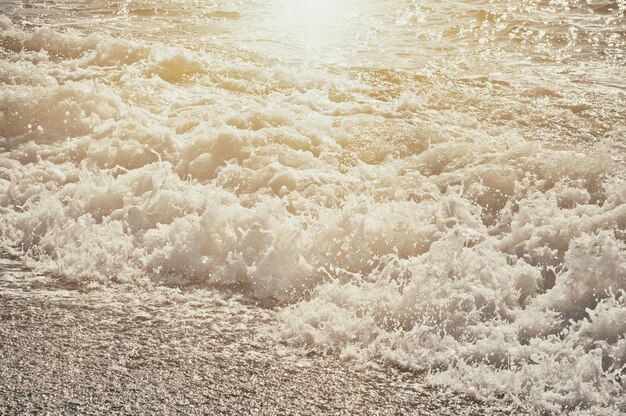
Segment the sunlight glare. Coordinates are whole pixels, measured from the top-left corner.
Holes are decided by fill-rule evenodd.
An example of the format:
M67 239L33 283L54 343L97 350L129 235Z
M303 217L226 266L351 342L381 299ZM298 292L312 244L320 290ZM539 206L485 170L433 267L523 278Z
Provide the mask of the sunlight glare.
M338 35L341 27L341 23L348 17L350 10L345 0L282 0L279 23L279 30L285 31L285 35L297 38L309 49L321 47L330 42Z

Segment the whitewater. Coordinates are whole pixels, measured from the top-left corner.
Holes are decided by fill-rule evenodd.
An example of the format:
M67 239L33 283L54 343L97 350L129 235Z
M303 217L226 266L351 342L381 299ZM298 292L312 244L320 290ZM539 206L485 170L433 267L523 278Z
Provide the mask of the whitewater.
M0 248L37 274L39 288L68 288L82 292L148 293L164 288L175 299L203 291L248 299L235 308L254 301L278 312L267 331L295 354L325 354L363 366L394 366L426 375L427 382L482 399L515 403L536 414L617 415L626 414L626 6L624 0L476 1L350 0L116 1L0 1Z

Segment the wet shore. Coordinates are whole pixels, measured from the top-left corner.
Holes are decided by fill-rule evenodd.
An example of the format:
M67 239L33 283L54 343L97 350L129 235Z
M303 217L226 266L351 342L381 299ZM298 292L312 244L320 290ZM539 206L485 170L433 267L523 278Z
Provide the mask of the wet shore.
M274 310L252 305L236 298L226 299L218 294L138 294L121 291L92 292L44 287L42 278L22 268L16 260L1 260L0 270L0 415L31 414L134 414L293 415L447 415L520 414L519 410L479 403L451 392L427 387L419 374L388 368L360 368L354 363L330 356L296 354L271 336L276 324Z

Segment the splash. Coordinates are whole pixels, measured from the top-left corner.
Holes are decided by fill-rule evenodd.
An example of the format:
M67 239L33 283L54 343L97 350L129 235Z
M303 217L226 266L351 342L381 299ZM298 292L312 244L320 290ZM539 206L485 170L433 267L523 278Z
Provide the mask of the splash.
M482 398L504 398L540 412L588 414L626 411L624 384L626 357L626 174L622 139L626 124L620 113L626 103L618 76L624 68L594 56L584 77L560 60L556 67L498 66L484 72L483 63L469 63L443 53L428 65L406 58L415 70L392 69L384 65L343 67L258 53L259 48L231 47L228 40L189 45L138 36L115 37L119 14L112 15L108 33L21 23L0 17L0 243L29 266L86 290L117 285L232 288L254 298L273 301L282 308L281 339L306 350L335 352L348 359L384 362L429 372L429 383L449 386ZM415 24L434 18L435 9L407 7L390 21L401 30L422 30ZM478 14L488 33L507 17L501 14ZM229 20L247 22L244 11L221 10ZM125 19L143 18L126 3ZM374 56L364 47L365 63ZM503 58L514 61L519 49Z

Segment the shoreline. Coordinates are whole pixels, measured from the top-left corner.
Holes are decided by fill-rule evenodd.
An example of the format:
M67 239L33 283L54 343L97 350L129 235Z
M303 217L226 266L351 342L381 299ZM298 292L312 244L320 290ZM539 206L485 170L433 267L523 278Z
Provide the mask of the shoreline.
M352 363L331 355L298 355L271 336L275 325L275 312L215 296L186 294L172 301L158 296L137 297L133 294L115 293L87 293L46 287L36 283L38 278L14 260L3 259L0 265L0 393L0 413L8 415L31 413L62 414L113 414L318 415L322 414L345 415L487 415L520 414L505 404L484 404L446 390L431 388L424 383L423 376L389 367L378 369L357 367Z

